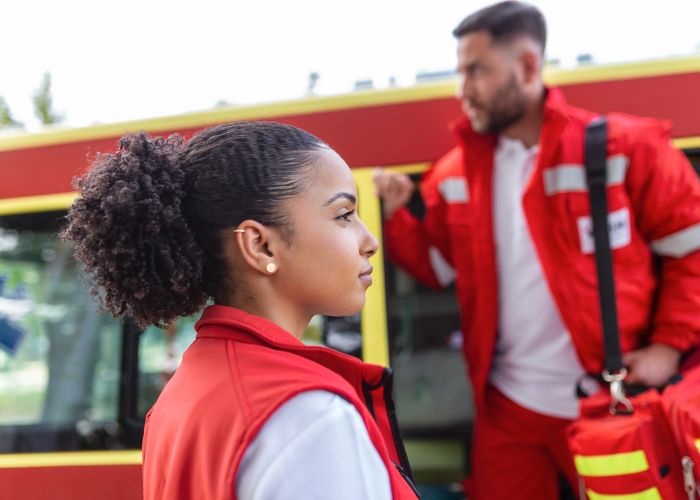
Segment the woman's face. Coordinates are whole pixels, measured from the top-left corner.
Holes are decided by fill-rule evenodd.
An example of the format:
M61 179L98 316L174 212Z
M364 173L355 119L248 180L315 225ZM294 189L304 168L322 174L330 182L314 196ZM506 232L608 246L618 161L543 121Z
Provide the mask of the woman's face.
M331 149L319 151L318 160L310 169L310 184L303 193L286 203L293 229L292 243L276 259L279 266L276 277L278 289L309 315L320 314L335 316L346 316L358 313L364 304L366 290L371 284L371 267L369 259L377 251L378 242L357 215L357 189L349 168L343 160Z

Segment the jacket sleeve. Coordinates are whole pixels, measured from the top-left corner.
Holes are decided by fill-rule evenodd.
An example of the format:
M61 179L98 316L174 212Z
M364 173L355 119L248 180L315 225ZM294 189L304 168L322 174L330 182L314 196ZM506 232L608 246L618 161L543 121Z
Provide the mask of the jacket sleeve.
M393 217L384 223L384 242L386 251L390 260L415 277L418 281L427 286L438 289L447 286L453 281L455 276L450 256L449 235L446 219L447 206L438 188L442 159L426 173L421 181L420 188L422 198L425 205L425 214L423 220L419 220L404 207L398 210Z
M648 128L632 145L627 183L637 225L654 253L661 258L656 310L654 312L650 342L667 344L685 352L700 341L700 181L685 155L670 144L669 125L657 126Z

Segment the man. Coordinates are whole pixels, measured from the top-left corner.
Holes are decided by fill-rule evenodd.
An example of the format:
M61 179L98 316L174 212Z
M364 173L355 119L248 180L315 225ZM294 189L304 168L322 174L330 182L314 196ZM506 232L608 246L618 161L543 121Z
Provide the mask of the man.
M458 144L426 173L420 186L427 213L420 222L404 207L413 191L408 177L378 170L374 181L384 204L385 242L389 256L425 284L444 287L454 275L462 316L464 347L477 406L470 499L544 499L557 497L557 477L562 472L573 485L576 474L566 446L565 428L578 412L573 386L584 372L602 373L603 352L589 204L583 165L584 130L595 114L567 105L560 91L543 86L542 69L546 38L545 21L536 7L508 0L470 15L456 29L459 84L458 95L466 117L455 126ZM608 163L608 196L621 342L629 372L626 382L658 386L676 373L681 355L697 343L700 326L700 183L684 155L670 146L668 123L611 113L609 120ZM662 258L658 273L652 251Z

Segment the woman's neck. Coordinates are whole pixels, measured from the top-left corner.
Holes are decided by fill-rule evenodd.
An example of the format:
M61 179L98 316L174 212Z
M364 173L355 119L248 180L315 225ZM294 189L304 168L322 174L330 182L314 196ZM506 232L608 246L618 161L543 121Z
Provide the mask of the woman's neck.
M301 338L311 319L310 315L302 313L285 301L281 300L273 294L264 294L265 300L257 300L252 296L245 296L239 294L231 300L226 301L225 305L237 308L246 312L269 320L276 324L297 338Z

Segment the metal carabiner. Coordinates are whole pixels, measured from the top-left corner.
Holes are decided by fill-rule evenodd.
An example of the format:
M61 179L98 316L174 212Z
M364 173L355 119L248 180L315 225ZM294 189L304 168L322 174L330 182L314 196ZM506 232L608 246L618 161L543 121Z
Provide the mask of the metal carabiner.
M610 386L611 401L609 406L609 410L612 415L627 415L634 412L634 408L632 403L626 396L623 381L627 374L627 369L623 367L619 372L611 373L606 370L603 373L603 378Z

